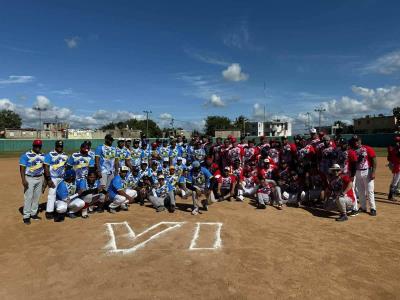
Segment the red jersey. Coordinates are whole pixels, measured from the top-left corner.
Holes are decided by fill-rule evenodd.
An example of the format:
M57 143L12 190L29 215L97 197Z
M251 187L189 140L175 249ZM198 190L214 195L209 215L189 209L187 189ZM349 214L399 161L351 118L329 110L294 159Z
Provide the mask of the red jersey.
M236 177L232 175L230 175L226 177L220 176L217 180L219 185L220 183L221 185L221 189L228 190L226 189L230 190L232 188L232 184L236 183Z
M371 168L373 163L372 161L376 156L375 151L371 147L364 145L361 146L361 147L355 150L357 157L357 170L365 170Z
M387 159L392 166L392 173L394 174L400 172L400 147L396 146L389 146L388 149L388 154Z
M341 175L329 181L329 189L331 190L333 197L337 197L343 194L344 191L351 182L350 178L346 175ZM353 191L353 189L349 189L349 191L347 191L346 196L347 196L352 199L353 202L355 202L355 197Z

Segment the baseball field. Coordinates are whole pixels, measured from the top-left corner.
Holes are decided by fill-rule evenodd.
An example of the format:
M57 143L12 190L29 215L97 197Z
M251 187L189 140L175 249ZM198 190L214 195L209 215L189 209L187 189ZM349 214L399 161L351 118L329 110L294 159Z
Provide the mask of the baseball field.
M379 157L376 183L377 217L361 214L343 223L334 222L335 213L310 209L285 207L282 212L270 206L265 210L257 210L251 203L225 202L212 205L209 211L194 217L188 211L191 201L178 199L179 210L172 214L167 212L156 213L151 207L132 205L129 212L93 214L87 219L67 219L62 223L45 220L34 222L29 226L24 225L18 209L22 204L22 192L18 171L18 158L0 158L1 223L0 234L0 299L258 299L400 299L400 200L392 202L386 200L391 175L385 164L385 158ZM41 203L47 198L43 195Z

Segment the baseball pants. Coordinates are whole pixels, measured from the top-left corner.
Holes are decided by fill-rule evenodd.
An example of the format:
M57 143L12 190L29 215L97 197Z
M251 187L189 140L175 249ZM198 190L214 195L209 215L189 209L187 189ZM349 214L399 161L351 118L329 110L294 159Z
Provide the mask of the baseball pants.
M44 179L43 176L35 177L26 176L26 180L28 183L28 188L24 193L24 197L23 218L27 219L37 214L39 205L39 202L40 196L42 192L42 188Z
M155 208L157 208L163 206L167 206L172 205L170 206L175 206L175 198L173 190L164 197L160 197L152 196L154 195L149 196L149 200Z
M263 205L264 203L264 205L268 205L270 201L270 196L269 194L261 193L257 193L258 202Z
M393 193L395 193L397 189L397 187L400 181L400 172L396 172L398 173L394 173L393 176L392 181L390 187L390 191Z
M107 190L111 182L114 177L114 174L113 173L109 174L108 172L102 172L102 176L100 180L100 184L106 187L104 188Z
M112 201L109 206L111 209L115 209L119 207L123 204L126 204L130 201L124 196L120 195L116 195ZM137 192L134 190L130 189L126 189L125 192L128 196L135 198L137 197Z
M55 186L54 188L49 188L48 193L48 195L46 207L46 212L50 213L54 212L54 208L56 200L56 193L57 187L62 180L62 178L51 178L51 179Z
M243 194L243 196L248 197L252 197L256 195L258 187L252 187L250 188L242 187L242 189L238 191L240 192L241 190Z
M80 211L85 206L85 202L81 199L79 198L75 198L75 199L71 201L68 203L65 201L57 200L55 205L57 213L63 214L67 212L67 210L71 213L75 213Z
M103 194L90 194L88 195L87 195L82 198L87 205L89 205L93 204L97 202L104 202L105 200L105 195Z
M345 214L347 211L347 209L353 209L354 205L352 200L350 197L346 196L341 196L343 197L337 197L335 203L336 201L336 204L340 213Z
M360 201L360 205L363 210L367 210L367 204L366 202L368 197L370 208L376 210L376 207L374 193L374 180L370 180L370 172L367 168L367 170L357 170L356 173L355 181L356 183L355 187Z

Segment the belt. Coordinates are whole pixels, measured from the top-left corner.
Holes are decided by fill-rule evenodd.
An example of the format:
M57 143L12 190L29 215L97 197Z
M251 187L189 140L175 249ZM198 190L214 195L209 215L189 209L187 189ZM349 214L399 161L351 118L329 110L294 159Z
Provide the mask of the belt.
M44 175L30 175L26 174L26 176L31 177L38 178L36 177L41 177Z
M369 169L358 169L358 171L364 171Z

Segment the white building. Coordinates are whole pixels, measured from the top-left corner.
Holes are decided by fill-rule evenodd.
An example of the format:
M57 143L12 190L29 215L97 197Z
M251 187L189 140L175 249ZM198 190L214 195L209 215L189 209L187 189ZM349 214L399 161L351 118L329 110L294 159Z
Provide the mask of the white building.
M253 136L268 136L273 137L292 136L292 125L289 121L272 120L274 121L260 122L246 122L246 134Z

